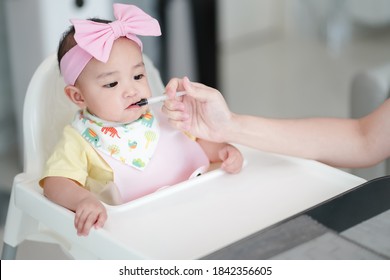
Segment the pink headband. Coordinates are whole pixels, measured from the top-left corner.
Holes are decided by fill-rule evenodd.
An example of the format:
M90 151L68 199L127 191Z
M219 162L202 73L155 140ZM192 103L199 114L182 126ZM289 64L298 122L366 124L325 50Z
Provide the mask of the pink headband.
M65 81L66 85L74 85L78 77L89 61L93 57L100 61L107 63L114 41L120 37L125 37L136 42L142 50L142 41L135 35L150 36L157 36L161 35L160 27L158 21L150 16L134 5L114 4L113 7L116 20L107 24L88 20L70 20L75 28L75 33L74 37L77 43L77 45L70 49L63 57L60 62L60 69Z

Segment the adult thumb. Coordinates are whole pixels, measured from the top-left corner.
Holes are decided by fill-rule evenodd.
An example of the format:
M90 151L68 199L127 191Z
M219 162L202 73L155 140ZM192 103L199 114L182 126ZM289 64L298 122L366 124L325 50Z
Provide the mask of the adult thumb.
M202 87L195 83L195 84L190 81L188 77L184 77L183 80L183 87L186 93L193 98L199 101L204 102L208 101L210 97L209 92L204 90L203 87Z
M183 76L183 86L185 91L189 94L194 93L195 91L194 87L193 87L192 83L186 75L184 78Z

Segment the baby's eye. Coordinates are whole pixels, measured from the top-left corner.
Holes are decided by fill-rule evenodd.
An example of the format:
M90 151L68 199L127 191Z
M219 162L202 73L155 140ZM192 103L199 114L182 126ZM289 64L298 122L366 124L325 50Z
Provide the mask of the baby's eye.
M134 77L135 80L139 80L143 78L144 76L144 74L140 74L135 76Z
M105 88L112 88L116 86L117 84L118 86L118 82L114 82L104 85Z

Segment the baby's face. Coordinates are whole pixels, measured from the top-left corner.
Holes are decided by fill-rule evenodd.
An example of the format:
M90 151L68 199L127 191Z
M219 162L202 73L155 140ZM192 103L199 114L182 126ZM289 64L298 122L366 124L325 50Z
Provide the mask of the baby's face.
M145 67L143 62L141 50L137 44L130 40L125 38L120 38L114 41L108 62L104 63L92 58L80 75L77 80L76 85L79 88L84 99L84 106L93 114L104 120L114 122L131 122L137 119L146 112L147 106L141 107L133 104L144 98L149 98L152 94L147 80Z

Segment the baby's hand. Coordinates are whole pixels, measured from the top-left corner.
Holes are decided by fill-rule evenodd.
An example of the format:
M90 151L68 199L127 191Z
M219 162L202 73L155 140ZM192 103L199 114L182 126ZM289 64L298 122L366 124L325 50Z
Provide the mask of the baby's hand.
M87 236L92 226L93 226L97 229L102 227L107 219L107 213L105 208L101 202L98 199L91 195L82 200L77 206L75 213L75 218L74 225L77 230L77 234L81 236Z
M243 163L243 157L240 151L235 147L229 144L226 145L226 146L222 148L219 152L219 156L222 161L222 163L221 168L227 172L230 173L237 173L241 171Z

